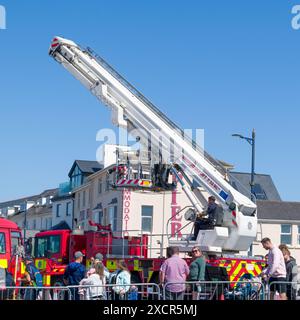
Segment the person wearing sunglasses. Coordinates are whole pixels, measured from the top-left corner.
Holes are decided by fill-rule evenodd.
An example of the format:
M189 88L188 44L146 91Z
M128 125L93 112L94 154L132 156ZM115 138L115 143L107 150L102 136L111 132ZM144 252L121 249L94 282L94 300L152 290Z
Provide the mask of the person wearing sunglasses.
M198 246L196 246L191 250L193 260L190 266L189 282L193 282L204 281L205 279L206 260L205 259L202 252ZM192 299L194 300L198 300L198 299L203 287L203 285L199 284L192 284Z

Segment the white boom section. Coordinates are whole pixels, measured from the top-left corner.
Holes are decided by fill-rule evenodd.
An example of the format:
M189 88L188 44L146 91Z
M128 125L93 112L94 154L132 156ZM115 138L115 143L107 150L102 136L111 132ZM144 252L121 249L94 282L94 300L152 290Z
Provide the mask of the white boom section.
M215 196L226 211L231 214L232 210L236 216L234 223L230 225L231 233L230 240L223 246L229 250L247 250L255 237L257 220L256 214L256 204L235 189L225 180L223 175L194 147L192 142L187 140L182 131L113 69L101 58L82 48L72 41L55 36L51 44L49 53L55 60L61 64L94 95L112 109L112 124L129 129L129 127L139 129L145 141L149 138L151 132L151 142L155 141L165 152L170 152L169 145L165 141L173 142L175 150L182 150L184 155L175 160L184 170L186 174L191 177L210 194ZM199 201L195 208L199 211L203 207ZM249 230L240 230L239 225L245 227ZM236 210L230 209L233 203L236 205ZM244 241L240 241L242 236L245 235Z

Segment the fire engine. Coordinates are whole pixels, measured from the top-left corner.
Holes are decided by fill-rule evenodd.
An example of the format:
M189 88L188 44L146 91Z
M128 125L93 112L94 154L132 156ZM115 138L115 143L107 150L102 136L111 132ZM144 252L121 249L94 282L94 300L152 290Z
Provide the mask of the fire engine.
M159 270L165 258L161 257L157 258L153 258L149 257L149 235L137 236L114 237L112 232L109 228L97 224L97 230L91 230L87 231L79 230L54 230L39 232L35 237L35 249L34 251L36 267L42 271L43 275L43 281L45 286L58 286L63 285L63 275L68 263L72 261L76 251L81 251L85 256L85 266L90 267L91 258L98 253L102 253L104 257L104 263L110 272L116 271L116 261L119 259L124 259L131 273L133 283L159 283ZM210 255L207 264L211 269L215 269L214 273L222 273L222 269L228 271L223 280L225 280L227 275L229 280L233 282L237 281L245 274L251 274L256 277L260 274L266 263L260 258L252 257L232 256L223 254L222 256ZM191 258L186 258L189 265Z
M112 124L124 128L135 137L142 151L148 152L148 163L132 164L128 158L119 158L113 173L115 178L113 187L137 190L141 189L156 192L173 189L174 185L169 183L171 176L178 181L191 204L184 215L189 226L205 210L208 196L214 196L222 212L221 222L208 230L200 230L197 239L168 237L170 246L178 246L183 254L189 252L195 244L208 254L210 266L226 269L231 281L237 281L245 272L256 276L260 274L265 262L259 258L238 256L240 251L247 251L256 237L257 227L257 209L253 195L246 196L231 185L226 169L191 139L186 136L183 131L106 62L91 49L82 48L74 42L60 37L55 37L50 46L49 54L78 80L98 99L112 110ZM102 230L99 225L97 231L85 231L81 234L68 231L47 231L36 235L36 265L43 270L46 278L45 285L53 284L51 277L55 279L64 272L65 264L70 261L75 250L80 249L86 252L87 263L96 251L104 253L106 266L112 271L116 268L116 259L125 258L130 270L139 282L157 282L159 268L163 261L162 257L156 258L148 257L147 246L147 237L117 238L108 230ZM113 248L121 247L123 251L120 258ZM141 245L141 251L137 252L134 248ZM108 250L103 248L103 244L107 245ZM121 245L112 246L113 243Z
M4 218L0 218L0 268L7 269L13 276L15 280L16 284L19 284L18 280L25 272L25 266L23 262L21 257L17 257L14 253L15 248L18 244L20 238L21 240L21 231L19 227L13 222Z

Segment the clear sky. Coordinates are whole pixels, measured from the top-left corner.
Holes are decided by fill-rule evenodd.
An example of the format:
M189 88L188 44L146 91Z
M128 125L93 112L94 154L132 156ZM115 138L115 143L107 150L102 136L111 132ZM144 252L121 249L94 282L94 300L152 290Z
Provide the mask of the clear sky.
M0 32L0 202L41 192L45 189L54 187L67 179L67 173L75 159L95 160L99 142L95 141L98 129L110 127L110 112L46 53L52 37L58 35L69 38L82 45L92 47L171 118L183 128L204 128L206 149L212 155L235 165L237 171L249 171L251 162L251 147L244 141L232 138L231 133L250 134L253 127L257 129L257 159L256 172L271 174L283 200L300 201L299 176L300 153L299 146L300 110L299 106L300 32L291 28L291 9L298 1L251 0L171 1L110 0L68 1L0 0L0 5L5 5L7 16L7 29Z

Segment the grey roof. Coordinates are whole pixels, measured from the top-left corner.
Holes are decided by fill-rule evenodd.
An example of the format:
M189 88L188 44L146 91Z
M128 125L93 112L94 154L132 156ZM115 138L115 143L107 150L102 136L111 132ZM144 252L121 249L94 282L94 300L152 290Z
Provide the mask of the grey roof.
M46 190L39 195L39 197L46 197L53 196L57 193L59 189L57 188L52 188L54 189L50 189Z
M266 197L266 200L273 201L281 201L281 198L277 189L273 181L271 176L266 174L255 174L255 184L259 184L265 193ZM241 184L240 186L239 183L234 183L233 186L240 192L244 194L249 197L250 191L250 187L251 175L250 173L234 172L230 172L230 175L234 177L234 179L237 179ZM231 183L235 180L231 179Z
M62 221L51 228L51 230L71 230L71 229L67 222L63 220L64 221Z
M4 202L0 203L0 208L4 208L16 206L20 205L26 201L35 201L39 199L39 196L37 195L35 196L33 196L21 198Z
M273 201L257 201L258 211L257 209L258 215L258 219L271 220L286 220L287 222L292 221L300 221L300 202Z
M98 171L103 169L103 165L100 165L99 162L95 161L81 160L75 160L69 173L69 177L71 177L73 171L76 165L77 165L82 172L83 173L88 174L92 174Z
M35 205L27 210L27 215L34 215L51 214L52 216L52 205L47 205L39 206Z
M0 208L4 208L16 206L20 205L27 201L36 201L42 197L54 196L58 191L57 187L56 189L49 189L44 191L40 194L32 196L30 196L9 201L0 203Z
M61 195L58 194L60 193L56 193L51 200L53 202L51 203L64 200L71 199L75 196L74 195L70 193Z

